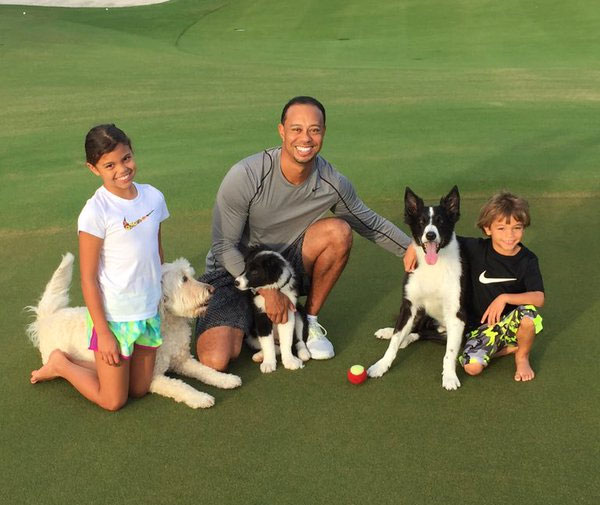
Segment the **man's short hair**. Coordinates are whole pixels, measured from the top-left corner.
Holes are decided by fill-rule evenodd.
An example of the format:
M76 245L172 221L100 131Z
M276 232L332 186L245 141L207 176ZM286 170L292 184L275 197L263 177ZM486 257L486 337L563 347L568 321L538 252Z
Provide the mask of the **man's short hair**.
M527 201L507 191L501 191L492 196L481 209L477 225L483 232L485 227L489 228L494 221L503 216L508 222L511 217L522 224L525 228L530 225L529 205Z
M281 118L281 124L285 124L284 123L286 117L287 111L292 105L301 104L305 104L312 105L316 107L321 111L323 119L323 124L325 127L326 121L326 114L325 109L321 102L314 98L309 96L297 96L288 101L284 107L282 111Z

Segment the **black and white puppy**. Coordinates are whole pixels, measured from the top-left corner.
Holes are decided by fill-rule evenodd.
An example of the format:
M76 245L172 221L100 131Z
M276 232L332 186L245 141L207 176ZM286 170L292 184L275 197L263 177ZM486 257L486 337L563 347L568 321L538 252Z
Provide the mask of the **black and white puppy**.
M389 346L383 357L368 369L368 376L373 377L380 377L390 368L398 350L420 338L419 329L426 327L433 327L431 319L436 322L441 331L446 330L446 352L443 360L442 385L446 390L454 390L461 386L456 373L456 358L461 346L466 318L465 302L466 290L464 266L454 228L460 216L460 201L458 189L455 185L446 197L441 198L439 206L425 206L423 200L407 187L405 194L405 223L410 226L417 255L418 265L414 272L407 273L404 281L403 300L395 327L381 329L375 334L380 338L391 338Z
M282 363L286 369L294 370L304 367L303 362L310 359L310 353L305 345L308 329L305 310L302 305L298 303L298 293L294 271L288 261L280 254L274 251L262 248L254 248L249 251L245 258L245 271L235 279L235 286L241 290L251 290L253 297L254 319L254 334L248 338L247 342L252 348L256 348L256 338L262 352L262 361L260 368L263 373L273 372L276 368L276 360L277 348L275 342L278 337ZM273 324L265 312L265 299L257 291L262 289L277 289L289 298L296 307L296 313L288 309L288 321L284 324ZM294 356L292 352L294 341L298 357Z

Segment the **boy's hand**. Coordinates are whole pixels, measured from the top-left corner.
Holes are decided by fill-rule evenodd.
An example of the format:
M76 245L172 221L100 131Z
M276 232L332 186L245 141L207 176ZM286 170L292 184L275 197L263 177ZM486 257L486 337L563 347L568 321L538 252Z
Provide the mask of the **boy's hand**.
M504 294L501 294L489 305L482 317L481 322L482 324L485 323L492 326L499 322L501 318L504 309L506 305L506 298Z
M417 260L416 251L414 245L411 243L406 250L403 260L405 272L412 272L416 269L417 265Z
M120 358L119 349L116 338L113 334L109 332L108 334L98 334L98 351L101 357L104 362L111 366L119 366L120 362Z
M262 289L258 291L260 295L264 297L265 301L265 312L273 324L285 324L288 319L288 310L296 311L295 307L286 295L282 293L277 289Z

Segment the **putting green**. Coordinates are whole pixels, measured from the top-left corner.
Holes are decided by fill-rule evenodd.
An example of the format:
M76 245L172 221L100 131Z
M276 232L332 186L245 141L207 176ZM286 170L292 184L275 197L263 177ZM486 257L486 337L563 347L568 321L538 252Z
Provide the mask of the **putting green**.
M597 340L594 323L600 315L594 280L600 273L593 256L600 243L594 231L599 210L600 108L597 64L600 6L586 1L391 0L369 3L353 0L324 2L177 0L159 5L106 10L29 7L0 6L0 174L1 304L0 365L5 380L0 400L0 465L4 494L12 503L311 504L405 503L409 504L468 503L595 504L600 493L596 471L598 452ZM297 94L316 95L328 109L328 128L323 155L351 179L364 200L380 213L401 224L401 196L406 185L433 202L457 183L463 196L459 233L477 234L474 223L479 208L490 193L505 186L529 199L534 219L524 241L539 257L547 291L544 331L533 348L532 363L538 377L529 384L514 383L511 357L499 359L477 379L460 375L463 386L453 393L441 389L442 346L420 342L401 352L388 375L354 388L345 375L351 364L370 365L383 354L386 344L372 337L373 331L392 322L401 294L402 262L357 236L350 263L320 316L336 347L336 359L310 363L300 372L281 370L264 377L245 351L230 369L245 381L239 390L223 391L186 379L192 385L217 397L215 408L199 412L153 394L111 415L85 401L63 380L30 386L29 371L39 365L39 355L26 340L24 328L30 319L23 307L35 303L65 250L76 252L76 216L99 183L83 166L83 137L90 126L111 120L132 136L141 180L162 189L172 215L162 230L167 261L185 255L200 272L210 241L210 218L214 195L227 168L242 157L279 143L276 125L284 101ZM72 289L72 304L82 304L77 280Z

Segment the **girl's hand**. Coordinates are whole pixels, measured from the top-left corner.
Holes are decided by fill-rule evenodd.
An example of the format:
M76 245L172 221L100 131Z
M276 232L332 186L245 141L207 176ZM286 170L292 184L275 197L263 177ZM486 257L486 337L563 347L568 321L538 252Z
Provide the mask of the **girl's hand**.
M500 320L502 316L502 313L506 305L506 298L504 294L501 294L489 305L482 317L481 324L486 323L490 326L497 324Z
M111 366L119 366L120 362L119 345L118 347L117 341L114 335L110 332L107 334L98 335L98 351L103 361L107 364Z

